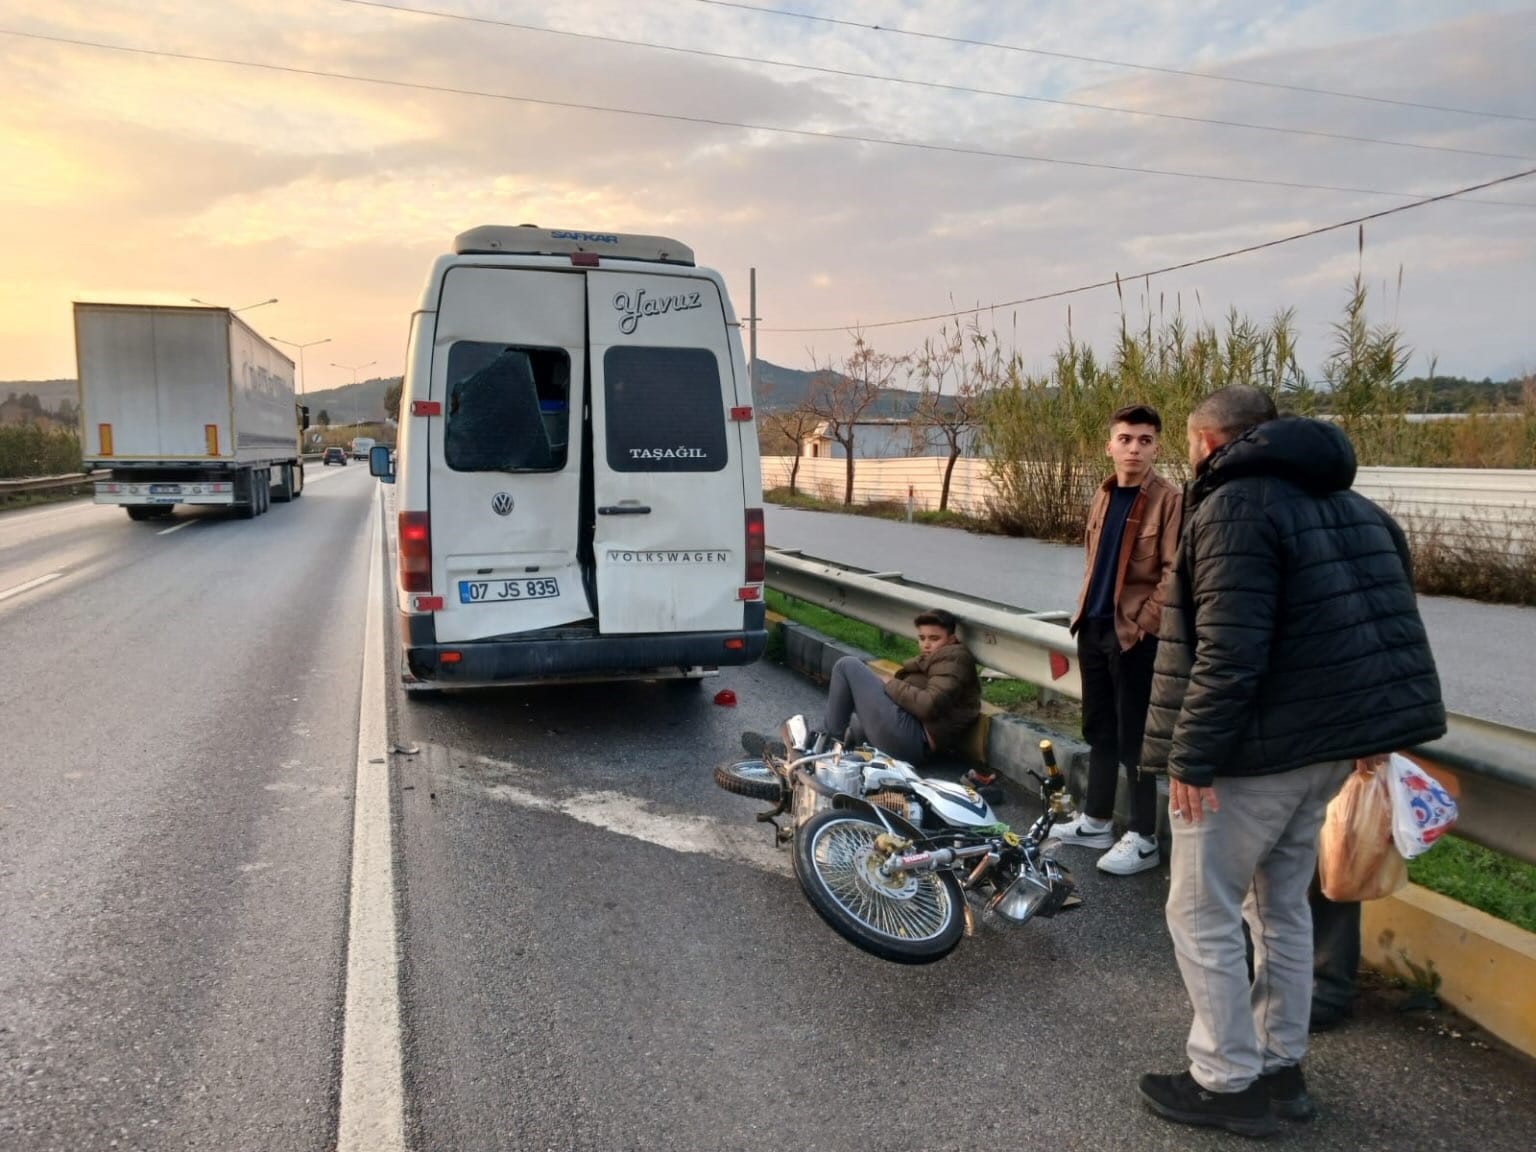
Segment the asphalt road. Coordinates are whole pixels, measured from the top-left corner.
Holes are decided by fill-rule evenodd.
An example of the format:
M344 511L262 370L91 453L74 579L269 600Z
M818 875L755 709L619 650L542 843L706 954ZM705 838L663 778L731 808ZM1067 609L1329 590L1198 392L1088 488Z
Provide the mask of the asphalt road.
M770 504L766 510L767 541L774 548L799 548L807 555L874 571L900 571L914 581L1035 611L1072 610L1083 575L1083 551L1077 546L971 533L956 529L903 523L862 516L792 510ZM1536 731L1536 693L1531 686L1536 660L1536 608L1484 604L1456 598L1421 596L1419 602L1435 655L1449 710Z
M1232 1147L1232 1138L1170 1126L1144 1112L1133 1095L1141 1071L1178 1069L1189 1016L1161 920L1165 870L1115 882L1078 860L1085 907L1055 920L969 939L945 962L916 970L878 962L845 944L806 905L752 803L715 789L709 768L734 754L742 729L770 729L788 712L819 707L819 690L775 666L755 665L695 686L639 683L450 694L431 702L405 701L390 682L393 809L406 1126L414 1149L1171 1149ZM0 727L0 1148L313 1149L335 1141L352 814L373 485L352 467L318 475L303 499L249 523L199 514L173 533L83 504L0 518ZM1400 1012L1392 995L1367 996L1354 1026L1316 1039L1307 1070L1324 1117L1287 1133L1284 1146L1328 1150L1469 1148L1498 1152L1536 1147L1534 1066L1446 1018ZM394 668L393 622L386 605L387 668ZM737 693L734 709L712 702L720 687ZM1016 801L999 814L1022 824L1028 814Z
M137 525L120 510L76 503L0 516L0 596L30 580L53 578L0 604L0 1148L31 1151L95 1149L321 1149L332 1139L336 1059L363 612L356 593L366 569L367 481L317 476L303 498L247 523L204 511Z

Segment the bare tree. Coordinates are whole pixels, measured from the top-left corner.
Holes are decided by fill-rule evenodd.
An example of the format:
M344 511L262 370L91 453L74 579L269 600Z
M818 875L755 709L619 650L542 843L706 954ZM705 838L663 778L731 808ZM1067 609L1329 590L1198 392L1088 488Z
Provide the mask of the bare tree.
M821 417L812 409L809 396L802 397L789 408L773 408L774 390L772 385L759 381L754 388L754 399L758 409L759 448L762 456L778 454L780 448L792 459L789 483L791 496L797 492L798 470L805 440L821 421Z
M963 327L957 317L952 328L946 323L937 339L929 338L915 358L912 375L920 382L918 402L912 418L914 427L926 437L932 434L947 450L947 460L943 475L939 511L947 511L954 468L972 433L981 424L989 390L1007 375L1008 364L1002 356L996 332L984 333L974 318Z
M846 459L845 506L853 503L855 464L855 438L857 425L891 383L898 369L907 362L907 357L896 357L876 351L860 333L855 332L853 352L838 365L818 372L811 391L810 410L826 424L828 433L844 450Z

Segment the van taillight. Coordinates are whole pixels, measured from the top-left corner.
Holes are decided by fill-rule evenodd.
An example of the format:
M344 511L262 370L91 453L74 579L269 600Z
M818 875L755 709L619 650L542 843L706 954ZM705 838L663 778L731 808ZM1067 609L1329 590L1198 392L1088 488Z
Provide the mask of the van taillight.
M400 512L398 519L398 557L401 587L404 592L427 592L431 590L431 572L430 515L426 512Z
M750 583L759 583L765 580L765 531L763 511L760 507L745 510L746 549L745 582Z

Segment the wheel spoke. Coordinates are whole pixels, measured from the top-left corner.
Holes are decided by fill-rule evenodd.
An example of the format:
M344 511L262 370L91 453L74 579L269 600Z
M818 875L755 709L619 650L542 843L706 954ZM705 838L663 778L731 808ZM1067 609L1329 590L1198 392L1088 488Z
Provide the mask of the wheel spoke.
M950 911L949 894L938 876L931 873L906 873L890 880L880 876L872 845L882 829L863 821L851 819L829 823L820 830L811 853L817 871L829 895L843 910L875 932L902 941L925 941L940 936L948 920Z

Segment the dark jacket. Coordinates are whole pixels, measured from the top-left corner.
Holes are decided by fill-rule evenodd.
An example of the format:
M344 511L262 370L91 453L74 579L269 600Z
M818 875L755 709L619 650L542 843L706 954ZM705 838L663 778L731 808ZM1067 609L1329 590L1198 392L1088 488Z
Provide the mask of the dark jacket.
M1438 677L1414 594L1406 538L1392 517L1350 489L1355 475L1355 456L1347 438L1333 424L1291 417L1261 425L1215 451L1198 469L1185 500L1185 532L1164 607L1142 763L1191 784L1207 787L1215 776L1260 775L1405 748L1437 738L1447 730Z
M1153 471L1148 472L1129 510L1119 546L1113 595L1115 629L1122 651L1128 650L1148 634L1157 635L1168 575L1175 559L1179 535L1182 496L1178 488ZM1081 625L1105 518L1117 479L1112 475L1101 484L1091 502L1085 530L1085 570L1069 631L1075 634Z
M980 684L975 660L965 646L957 641L907 661L885 685L886 694L904 710L919 719L936 749L953 747L977 719L980 709Z

